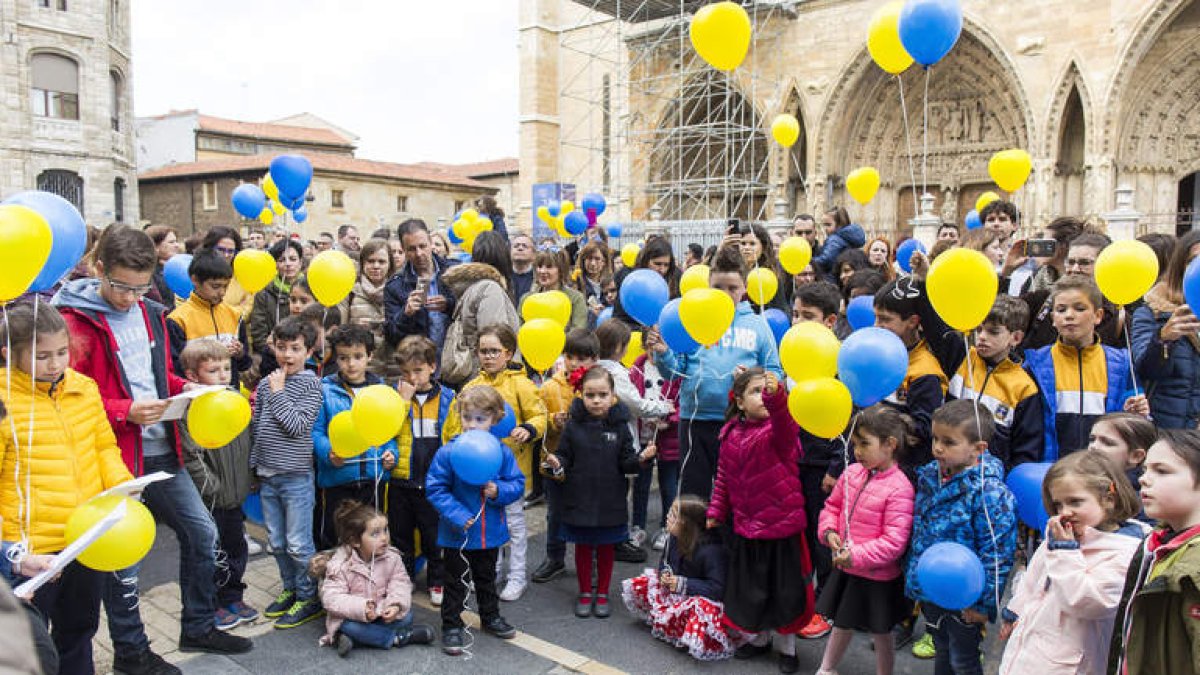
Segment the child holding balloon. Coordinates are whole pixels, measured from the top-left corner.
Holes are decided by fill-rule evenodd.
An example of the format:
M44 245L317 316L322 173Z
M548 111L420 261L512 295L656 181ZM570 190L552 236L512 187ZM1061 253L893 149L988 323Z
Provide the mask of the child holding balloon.
M1138 497L1123 475L1122 467L1100 452L1077 452L1053 464L1042 482L1042 498L1049 514L1048 538L1041 543L1002 614L1001 639L1008 639L999 672L1004 674L1045 673L1100 673L1107 655L1117 607L1129 563L1150 528L1134 519L1140 508Z

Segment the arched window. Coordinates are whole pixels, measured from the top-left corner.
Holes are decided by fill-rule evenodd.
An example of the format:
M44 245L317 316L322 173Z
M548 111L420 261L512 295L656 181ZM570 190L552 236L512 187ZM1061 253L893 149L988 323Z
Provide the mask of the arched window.
M37 179L37 189L58 195L70 202L82 213L84 208L84 200L83 179L77 174L68 170L52 169L42 172Z
M114 131L121 131L123 91L123 80L119 72L113 69L110 73L110 106L111 124Z
M79 120L78 77L78 64L70 58L55 54L42 53L31 56L31 108L34 115L53 118L75 120Z

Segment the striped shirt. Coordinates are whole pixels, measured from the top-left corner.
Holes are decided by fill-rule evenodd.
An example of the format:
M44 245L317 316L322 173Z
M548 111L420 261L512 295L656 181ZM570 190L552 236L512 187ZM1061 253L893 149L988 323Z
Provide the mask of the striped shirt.
M321 385L318 377L312 371L304 370L299 373L287 377L284 389L279 392L272 392L267 378L263 378L257 386L253 420L253 446L249 464L260 476L313 471L314 451L312 432L322 401Z

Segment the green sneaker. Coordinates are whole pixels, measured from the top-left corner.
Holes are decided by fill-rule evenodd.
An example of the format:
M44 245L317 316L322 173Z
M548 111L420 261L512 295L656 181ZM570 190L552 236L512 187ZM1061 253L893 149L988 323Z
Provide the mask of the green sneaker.
M306 600L297 600L291 607L286 614L276 620L274 626L278 629L288 629L296 627L325 615L325 611L317 598L311 598Z
M263 615L268 618L276 618L285 614L295 602L296 598L295 592L291 590L283 590L277 597L263 612Z
M925 633L922 637L913 644L911 651L914 656L921 659L932 659L936 656L936 652L931 633Z

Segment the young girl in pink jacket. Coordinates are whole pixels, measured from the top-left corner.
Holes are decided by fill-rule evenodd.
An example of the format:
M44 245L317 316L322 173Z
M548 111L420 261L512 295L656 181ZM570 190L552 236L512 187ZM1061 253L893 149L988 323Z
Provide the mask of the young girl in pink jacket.
M874 640L878 674L885 675L893 672L894 652L891 627L911 614L911 606L905 597L901 563L912 529L914 494L912 485L896 462L897 454L908 449L916 440L910 418L881 403L861 412L853 426L854 452L857 462L848 466L837 482L820 515L818 531L822 540L833 552L834 568L817 602L817 612L831 620L834 627L826 648L818 675L833 673L849 645L855 631L869 632Z
M413 644L429 644L433 638L432 626L413 623L411 612L412 585L398 550L390 546L387 516L371 507L349 499L341 503L335 514L336 529L340 545L326 561L320 595L326 613L326 634L319 639L321 644L335 646L339 655L345 657L356 644L385 649Z
M1005 674L1065 675L1105 672L1117 608L1122 596L1127 568L1150 528L1133 518L1140 512L1140 503L1121 466L1102 453L1091 450L1073 453L1053 464L1042 482L1043 499L1048 513L1054 514L1048 521L1047 536L1035 553L1002 615L1001 639L1008 639L999 672Z

